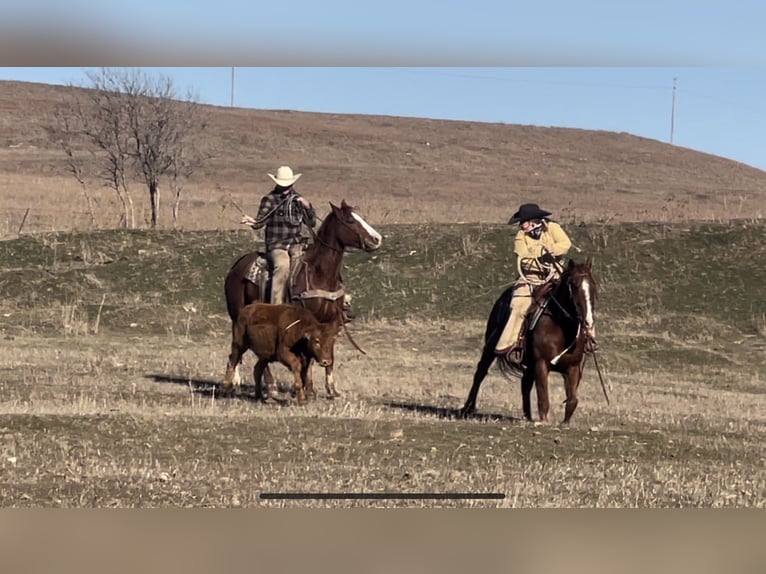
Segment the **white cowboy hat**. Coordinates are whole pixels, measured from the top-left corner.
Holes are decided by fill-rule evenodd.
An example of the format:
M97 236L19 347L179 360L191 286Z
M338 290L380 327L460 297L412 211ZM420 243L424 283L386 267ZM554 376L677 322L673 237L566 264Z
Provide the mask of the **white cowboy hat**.
M302 173L294 174L292 170L289 166L280 166L274 176L272 173L266 174L278 185L284 187L288 187L290 186L301 177Z

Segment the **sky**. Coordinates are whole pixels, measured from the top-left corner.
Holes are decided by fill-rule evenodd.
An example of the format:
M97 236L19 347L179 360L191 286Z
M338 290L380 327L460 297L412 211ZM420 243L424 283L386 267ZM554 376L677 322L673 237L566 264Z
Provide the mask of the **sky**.
M374 4L345 0L262 2L255 0L94 2L74 0L64 3L28 0L11 3L0 26L0 63L19 67L0 67L0 80L18 80L57 84L87 85L86 70L101 66L143 68L155 75L171 77L180 96L191 90L202 103L251 108L384 115L577 128L625 132L732 159L766 171L766 34L762 33L766 4L760 0L644 0L635 3L610 0L487 1L423 0L418 2L394 0Z

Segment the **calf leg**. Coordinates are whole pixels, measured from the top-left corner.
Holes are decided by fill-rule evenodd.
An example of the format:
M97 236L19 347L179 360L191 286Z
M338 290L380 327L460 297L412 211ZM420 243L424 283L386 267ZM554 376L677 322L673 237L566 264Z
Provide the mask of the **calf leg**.
M279 358L282 363L289 368L293 375L294 379L294 394L299 405L305 405L307 401L303 386L303 382L301 374L303 366L300 358L289 350L285 350Z
M312 359L303 356L301 357L302 363L302 376L304 389L307 397L316 398L316 393L313 382L312 369Z
M311 361L304 357L301 357L301 369L300 373L301 379L301 385L307 398L316 398L316 393L313 387L313 383L310 379L311 369Z

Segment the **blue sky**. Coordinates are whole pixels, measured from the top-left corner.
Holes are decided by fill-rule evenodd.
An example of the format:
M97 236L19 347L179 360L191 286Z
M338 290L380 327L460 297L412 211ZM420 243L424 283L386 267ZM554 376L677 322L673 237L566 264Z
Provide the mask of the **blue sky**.
M234 104L238 107L419 117L589 129L625 132L669 143L672 135L673 144L725 157L766 170L766 68L652 67L611 68L591 67L396 68L388 67L234 67ZM147 68L152 75L171 77L180 96L192 90L201 102L229 107L232 97L232 67ZM87 85L86 68L0 68L0 78L58 84Z
M71 0L65 4L39 0L11 1L0 25L0 64L68 67L0 68L0 79L87 85L84 71L97 65L140 67L172 78L179 93L192 89L204 103L228 106L232 95L231 77L234 66L234 104L241 107L422 117L620 131L668 142L672 134L674 144L733 159L766 170L766 35L766 3L759 0L645 0L635 3L612 0L487 1L427 0L370 4L354 0L259 2L255 0L99 2ZM8 50L9 42L28 47L31 37L40 50Z

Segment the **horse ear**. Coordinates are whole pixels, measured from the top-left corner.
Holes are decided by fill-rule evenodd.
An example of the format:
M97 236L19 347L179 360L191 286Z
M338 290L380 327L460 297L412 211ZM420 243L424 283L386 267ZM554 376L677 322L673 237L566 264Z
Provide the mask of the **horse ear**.
M342 199L341 208L341 209L345 209L343 210L350 208L350 206L346 203L345 199Z
M574 268L575 264L574 260L570 258L568 261L567 266L567 270L571 270Z
M591 269L592 267L592 263L593 261L591 256L588 256L585 263L588 268Z

